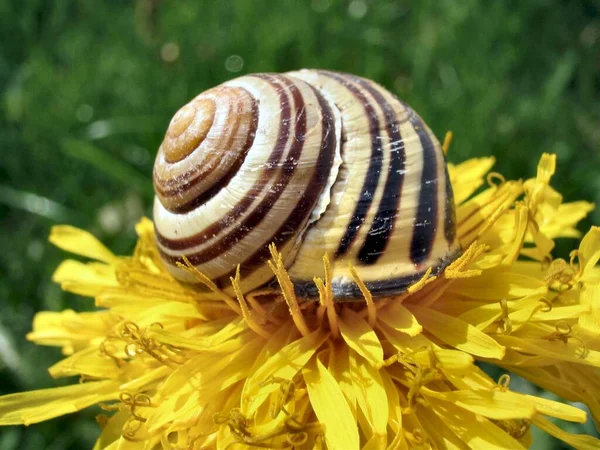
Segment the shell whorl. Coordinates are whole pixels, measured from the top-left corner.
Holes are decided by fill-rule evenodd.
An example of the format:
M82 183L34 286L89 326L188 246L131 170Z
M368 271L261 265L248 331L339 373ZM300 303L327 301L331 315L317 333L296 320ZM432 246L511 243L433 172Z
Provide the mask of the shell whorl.
M175 213L186 212L201 204L217 191L224 178L236 172L254 138L257 120L257 103L255 98L243 88L219 86L198 96L178 111L171 121L164 140L159 150L154 168L154 184L157 197L165 208Z
M361 295L348 270L351 264L375 295L389 295L402 291L431 267L438 272L460 252L455 237L454 201L443 154L436 138L415 111L374 82L348 74L311 70L283 74L254 74L231 80L196 97L174 116L159 150L154 169L155 198L154 215L158 248L169 271L180 280L194 282L190 275L175 265L185 255L192 264L226 290L238 264L241 268L243 291L249 291L268 283L274 276L267 264L270 244L275 242L299 294L305 298L318 295L312 277L323 276L322 256L326 251L330 255L333 277L332 287L337 299L354 299Z

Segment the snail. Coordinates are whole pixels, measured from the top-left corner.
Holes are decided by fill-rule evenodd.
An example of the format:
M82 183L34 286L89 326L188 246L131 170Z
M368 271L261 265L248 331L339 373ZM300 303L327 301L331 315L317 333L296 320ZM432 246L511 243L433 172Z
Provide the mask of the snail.
M363 297L350 271L351 265L375 298L398 294L420 279L430 267L434 275L441 271L461 253L456 234L454 201L444 156L438 140L416 112L375 82L345 73L306 69L283 74L265 73L247 75L228 81L197 96L175 114L157 154L153 175L155 191L154 216L157 246L168 271L179 280L193 283L195 278L176 264L184 258L223 289L231 292L230 279L240 265L242 292L248 292L273 282L274 275L268 264L270 243L276 244L298 295L304 299L319 296L312 277L324 276L323 255L328 253L331 263L331 285L336 301L351 301Z

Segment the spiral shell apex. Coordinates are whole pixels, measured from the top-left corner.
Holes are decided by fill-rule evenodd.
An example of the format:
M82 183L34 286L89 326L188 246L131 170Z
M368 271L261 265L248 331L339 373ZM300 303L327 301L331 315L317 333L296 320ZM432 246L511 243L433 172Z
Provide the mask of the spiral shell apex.
M229 279L240 265L242 291L247 292L272 282L274 275L267 263L270 256L268 245L275 242L299 296L306 298L319 296L312 277L325 275L321 257L327 252L331 263L333 293L338 302L363 298L350 272L351 265L376 298L400 293L431 269L437 274L461 252L457 241L453 195L440 144L423 120L407 105L374 82L354 75L317 70L303 70L284 74L251 74L227 82L197 96L174 115L156 159L154 170L155 201L154 216L158 248L171 275L185 282L195 282L191 275L175 265L184 257L225 291L231 290Z

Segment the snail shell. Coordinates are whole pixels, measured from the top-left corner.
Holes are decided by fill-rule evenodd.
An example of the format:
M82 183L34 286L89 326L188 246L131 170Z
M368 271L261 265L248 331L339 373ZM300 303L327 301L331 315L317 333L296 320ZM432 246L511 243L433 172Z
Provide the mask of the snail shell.
M240 264L244 293L270 282L274 276L268 265L270 243L275 243L300 297L317 296L313 276L324 276L323 253L330 254L333 291L337 300L351 300L362 296L348 269L351 264L375 297L397 294L421 277L430 266L436 274L454 259L460 251L457 241L453 195L441 146L423 120L408 106L374 82L349 74L315 70L304 70L283 74L256 74L239 77L200 94L176 113L158 152L154 169L155 202L154 215L158 248L170 273L180 281L195 282L191 275L176 266L183 256L225 290L231 290L229 279Z

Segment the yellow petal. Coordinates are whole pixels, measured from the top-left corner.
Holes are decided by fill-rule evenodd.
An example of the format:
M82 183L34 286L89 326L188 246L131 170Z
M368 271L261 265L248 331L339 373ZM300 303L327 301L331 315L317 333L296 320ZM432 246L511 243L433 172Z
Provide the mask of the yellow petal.
M505 251L505 256L503 262L506 265L512 265L518 257L524 241L529 221L529 208L523 205L517 205L514 212L515 216L515 220L513 225L514 233Z
M547 274L546 269L540 262L536 261L531 261L517 260L511 267L511 272L520 274L539 279L544 279Z
M117 382L108 381L91 382L60 387L7 395L0 398L0 425L14 425L21 424L28 425L78 411L96 403L118 398L119 394Z
M546 289L544 288L522 298L517 300L506 301L506 312L511 322L512 331L518 330L520 326L531 320L536 321L542 321L553 320L552 317L576 317L589 308L578 306L554 312L554 316L547 315L548 313L541 310L542 303L539 302L544 296ZM503 318L504 311L501 302L488 303L481 306L470 307L466 311L461 313L460 309L461 305L469 306L469 303L458 299L444 304L445 312L455 312L454 316L477 327L480 330L485 330L491 325ZM556 307L557 311L562 308Z
M433 441L436 449L457 450L468 450L468 447L461 440L431 408L418 408L416 412L419 418L421 424L425 429L429 438Z
M492 390L481 390L475 391L469 390L459 391L437 392L424 387L420 390L425 396L431 397L450 402L467 410L483 416L498 420L513 419L530 419L534 415L536 411L533 405L522 395L508 391Z
M409 353L416 363L426 366L431 366L432 362L429 350L431 347L437 366L457 375L460 375L472 370L474 360L472 356L467 353L461 351L450 349L443 349L422 335L411 337L392 329L381 323L379 328L390 344L398 351L402 353Z
M95 446L93 450L119 450L120 445L124 439L123 440L122 436L118 436L117 439L106 446Z
M429 308L415 307L412 310L419 322L424 326L427 331L446 343L458 349L474 355L489 358L500 359L504 356L505 348L487 335L468 323L448 315L439 312Z
M149 369L141 364L134 365L132 364L123 369L124 377L129 378L126 382L122 383L118 388L122 391L135 392L140 391L151 385L163 380L171 373L173 369L165 365L159 366L153 369Z
M138 264L126 261L118 265L116 271L122 288L134 293L143 293L147 295L159 295L166 299L178 300L191 299L195 301L204 299L196 295L192 289L187 285L177 282L172 278L165 274L152 272L144 268L140 268ZM225 296L229 301L231 297ZM199 305L203 304L200 300Z
M587 419L587 415L586 412L574 406L567 404L554 401L541 397L526 395L525 396L534 406L537 412L545 415L579 423L585 423Z
M324 428L324 435L328 450L334 450L359 449L359 436L356 421L337 382L317 358L312 358L302 371L312 407L319 421Z
M537 416L533 418L532 423L545 432L563 441L579 450L597 450L600 446L600 440L591 436L572 434L563 430L548 420L541 416Z
M535 247L525 247L521 250L521 254L537 260L542 261L550 256L555 244L553 240L549 237L545 235L542 231L538 231L533 234L533 242L535 243Z
M336 343L332 348L332 353L329 359L329 370L339 385L354 416L356 416L356 395L350 370L349 347L342 343Z
M596 367L600 367L600 351L593 350L583 347L581 342L571 339L566 343L559 341L551 341L543 339L525 339L514 336L498 335L495 338L500 342L513 349L526 353L530 353L551 358L555 360L561 360L580 364L591 365Z
M582 329L586 330L595 335L600 335L600 285L594 284L586 283L581 290L580 298L581 304L587 306L590 310L588 314L583 314L579 319L579 323Z
M204 303L194 292L188 288L181 289L183 285L163 281L162 285L154 286L150 286L144 282L142 289L137 289L133 282L129 287L127 282L123 285L112 288L103 289L100 293L96 295L96 306L114 309L121 309L129 311L142 308L149 303L158 303L168 301L187 302L192 303L200 309Z
M523 297L540 293L543 295L547 292L547 287L544 281L525 275L517 273L494 270L484 272L480 277L466 280L458 280L453 283L449 289L449 291L458 295L470 297L479 301L486 300L492 300L496 302L503 298L509 299Z
M411 312L398 301L390 301L385 307L381 309L378 315L378 319L393 329L411 336L416 336L422 332L422 327Z
M307 336L297 340L289 344L271 357L247 380L244 395L248 402L246 413L250 417L264 401L269 394L279 387L275 384L263 384L271 378L278 378L290 380L295 376L314 354L329 335L321 330L317 330Z
M35 315L33 326L33 331L27 334L27 339L40 345L61 346L65 354L70 354L94 343L98 345L106 336L118 320L108 311L76 313L68 309L61 312L41 312Z
M208 376L207 372L212 373L217 368L221 370L229 364L233 364L237 356L251 364L251 359L241 357L240 354L247 354L247 350L254 350L258 353L259 348L263 342L256 340L256 336L250 333L248 333L237 338L229 340L214 347L203 350L174 371L171 375L165 382L161 390L162 395L170 395L175 393L188 384L192 385L197 389L201 384L207 382L203 379ZM231 375L235 375L237 371L232 371Z
M458 205L471 196L484 182L483 177L492 167L495 163L495 158L490 157L484 158L474 158L457 165L449 164L448 169L453 188L455 201Z
M388 404L388 423L391 429L396 433L402 433L402 411L397 388L392 379L386 370L382 370L379 372L381 377L385 391Z
M345 307L342 313L341 319L338 323L341 334L348 346L354 350L370 362L375 365L383 363L383 350L376 334L366 321L360 317L357 313Z
M493 254L489 253L479 257L476 261L473 262L472 266L477 269L484 270L488 270L498 266L503 262L503 257L499 254Z
M93 450L106 450L120 438L123 427L126 421L130 416L129 411L119 411L111 416L103 427L101 434L94 445Z
M571 398L586 404L589 409L597 429L600 428L600 398L596 395L590 395L590 393L595 393L600 392L600 373L597 369L586 366L569 364L565 363L560 363L555 365L561 374L567 374L569 387L577 391L577 397L571 397L563 396L563 398ZM564 384L563 380L564 378L560 380L561 386ZM560 392L558 389L556 392Z
M362 446L361 450L379 450L385 448L387 445L387 435L374 435Z
M441 418L444 423L472 449L479 450L526 450L520 443L487 419L477 414L468 411L458 406L451 403L432 399L431 405L434 410Z
M53 281L60 284L62 289L79 295L93 297L99 294L102 290L112 287L117 287L119 284L116 278L113 266L98 263L86 264L72 260L66 260L59 265L52 277Z
M153 433L160 429L167 426L175 421L183 422L190 409L195 411L196 416L204 414L205 402L200 398L198 393L190 390L186 391L182 390L177 395L172 395L160 402L159 406L155 409L147 419L145 424L149 432Z
M469 354L464 352L450 349L443 349L437 346L436 345L433 349L434 354L440 367L457 374L463 374L472 369L474 361L473 357Z
M542 321L547 322L556 321L588 316L591 311L591 306L586 304L580 304L582 305L560 306L555 306L549 311L539 311L530 318L531 322L537 322Z
M84 375L100 379L114 379L118 378L120 374L115 361L100 354L98 348L90 347L77 353L61 361L49 368L50 375L56 378L61 377Z
M594 204L583 201L567 203L561 204L549 223L545 223L539 228L543 233L550 238L565 237L578 238L582 234L576 229L576 224L590 213L594 208Z
M523 190L521 182L508 181L497 187L490 188L471 199L462 205L457 209L457 233L461 245L465 248L473 242L487 230L501 217L505 210L511 206L521 194Z
M156 327L149 330L148 337L173 346L199 351L209 350L219 345L232 340L244 332L249 330L242 317L238 317L233 319L229 318L220 321L216 321L220 329L216 329L205 338L199 333L195 336L189 336L188 333L175 333ZM192 329L190 334L195 331L200 331Z
M139 450L139 442L131 440L131 437L126 438L121 436L118 441L114 442L113 445L114 450ZM141 434L140 430L136 430L136 435ZM143 423L140 429L144 428ZM143 437L147 438L146 436Z
M551 178L554 174L556 170L556 154L543 153L538 164L537 173L537 181L540 183L548 184Z
M127 317L131 317L133 315L144 311L148 308L165 301L168 297L161 297L144 294L135 293L128 289L123 289L119 287L113 288L104 288L98 293L93 295L95 298L95 307L107 308L116 314Z
M407 443L403 432L398 432L400 433L396 433L392 441L387 448L387 450L409 450L408 444Z
M255 375L264 365L268 360L281 351L284 347L297 338L298 331L295 327L287 326L282 326L274 333L270 339L266 341L263 348L256 357L248 376L247 380L244 384L241 399L241 410L245 412L252 397L246 393L256 390L256 385L267 381L263 379L252 379Z
M476 327L480 330L484 330L491 324L497 321L502 315L502 311L499 303L489 303L481 306L469 309L463 313L454 315L458 318ZM460 307L460 301L456 301L457 307ZM448 312L452 312L451 308Z
M356 352L350 349L350 368L353 384L358 405L364 414L369 423L371 433L377 435L385 436L388 419L388 401L385 389L378 369L363 358Z
M236 400L238 400L241 393L242 385L238 384L212 397L211 401L206 403L194 392L188 396L178 398L173 404L174 408L173 421L166 427L161 429L166 433L163 436L173 432L183 431L187 428L188 433L197 436L209 436L212 434L217 438L216 434L219 429L219 425L214 423L213 419L214 415L228 412L237 407ZM187 447L188 443L186 439L181 443L183 448ZM207 447L199 447L202 448L214 448L214 444ZM166 401L171 402L171 397ZM228 436L235 437L230 434L228 432Z
M600 227L593 226L590 230L584 237L580 243L578 257L579 255L579 260L581 275L582 279L590 275L593 267L597 264L600 259Z
M542 388L552 392L565 399L572 401L580 401L588 406L596 423L600 423L600 401L590 392L598 392L600 384L598 382L594 383L594 373L590 372L589 367L570 364L558 363L550 369L534 367L521 367L515 366L511 367L511 371L529 380ZM580 422L585 413L577 408L564 404L549 406L537 403L536 408L540 413L575 422ZM540 398L536 398L536 402L545 402Z
M433 345L433 344L427 337L422 334L411 336L393 329L384 323L378 323L377 327L383 334L388 342L400 353L411 353L409 354L417 353Z
M135 229L137 234L140 238L147 238L153 242L154 242L154 226L152 221L146 217L142 217L139 222L135 225Z
M94 236L89 232L67 225L59 225L52 228L49 238L50 242L63 250L96 260L108 263L116 263L119 259L109 250Z
M489 376L475 365L473 365L469 371L461 375L458 375L450 372L446 372L446 375L449 381L459 390L484 391L489 390L493 390L497 388L497 383L490 379Z

